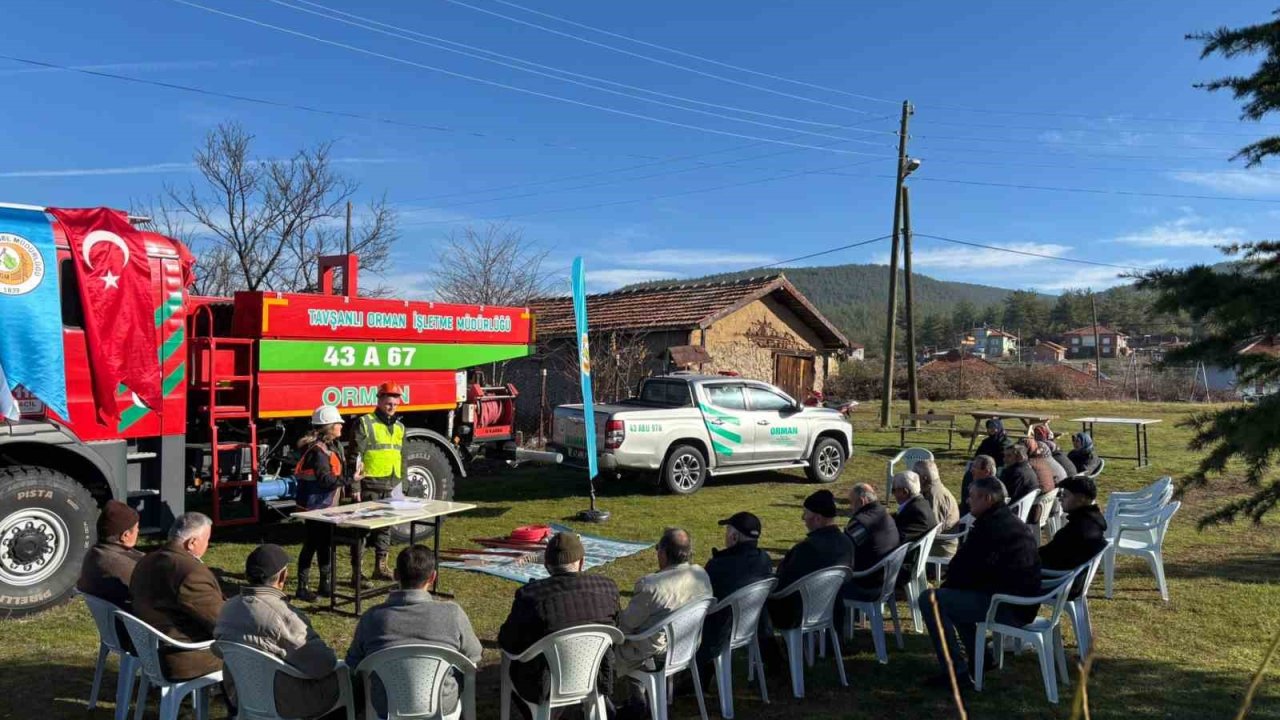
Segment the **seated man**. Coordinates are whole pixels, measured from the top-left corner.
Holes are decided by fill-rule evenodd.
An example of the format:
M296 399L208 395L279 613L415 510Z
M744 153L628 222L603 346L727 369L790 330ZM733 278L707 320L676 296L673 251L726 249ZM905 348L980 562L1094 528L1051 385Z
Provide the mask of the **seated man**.
M656 546L658 571L642 577L636 582L630 603L620 616L619 629L625 634L634 634L651 626L667 615L693 601L713 596L710 578L703 568L690 562L693 550L689 534L683 529L667 528ZM646 639L626 642L617 649L617 669L620 677L644 665L651 666L650 659L666 651L667 643L665 632ZM631 699L632 711L638 703L638 683L625 683L625 688Z
M729 518L720 520L719 525L725 526L725 547L724 551L713 549L706 566L714 597L718 600L722 600L741 588L772 576L772 563L768 553L757 546L763 528L758 517L750 512L739 512ZM707 616L704 625L701 645L698 651L698 662L703 668L723 651L732 629L732 611L727 609ZM766 617L761 616L760 635L767 637L771 635ZM704 683L712 676L703 674Z
M851 488L848 496L853 515L843 532L854 545L853 562L853 571L863 571L872 567L901 544L898 529L893 518L879 501L874 489L868 484L856 484ZM860 600L871 600L879 595L883 586L884 578L882 573L878 572L869 576L856 579L847 584L842 593L842 597ZM841 603L836 611L838 615L844 610Z
M136 565L145 554L135 549L139 534L139 514L125 503L110 499L103 507L97 523L98 542L86 552L76 587L79 591L108 601L126 611L131 611L130 584ZM127 641L127 635L120 633L122 642Z
M1005 463L1000 475L1000 479L1006 490L1008 502L1013 503L1019 500L1028 493L1040 493L1040 483L1035 469L1030 465L1027 446L1021 443L1017 443L1004 449Z
M316 632L305 615L290 605L284 591L291 559L284 549L275 544L263 544L252 551L246 559L245 574L248 584L242 588L239 596L230 599L222 607L214 632L215 639L243 644L277 657L307 677L303 679L277 672L273 681L278 715L289 718L318 718L329 712L338 699L337 656Z
M968 503L968 492L973 480L984 478L997 477L998 473L998 466L996 460L990 456L978 455L972 462L968 471L963 479L959 499L959 514L962 519L971 513ZM1000 455L1003 456L1003 448ZM952 528L947 528L948 532Z
M345 660L354 673L362 660L380 650L405 644L428 643L439 644L456 650L474 662L480 662L482 647L465 612L456 603L432 599L429 589L434 585L437 575L432 552L421 544L402 549L396 560L394 575L400 589L391 592L385 602L365 612L357 626ZM440 712L446 716L456 708L459 696L458 679L454 673L444 679L440 694ZM374 707L381 716L386 714L386 693L380 681L376 676L372 683Z
M1047 544L1038 549L1043 569L1062 570L1072 570L1087 562L1105 547L1107 542L1106 535L1107 524L1103 514L1096 504L1097 488L1093 479L1082 475L1066 479L1059 486L1059 498L1067 519L1067 524L1059 530Z
M808 532L805 539L791 548L779 563L775 572L778 582L774 592L779 592L805 576L822 569L839 566L852 568L854 560L854 544L838 526L836 520L837 511L834 496L829 490L818 490L805 498L802 520ZM801 618L801 598L798 592L783 598L769 600L768 608L773 627L780 629L797 628Z
M921 494L920 479L914 471L906 471L895 474L891 483L893 495L898 504L898 513L893 517L902 544L918 541L938 523L929 501Z
M517 588L509 615L499 630L498 643L504 651L518 656L548 634L571 627L590 624L617 625L619 612L619 591L614 581L606 576L582 573L585 552L579 536L570 532L561 532L549 540L544 556L544 565L551 576ZM527 663L517 662L510 664L511 681L516 694L537 704L547 697L549 691L546 660L539 657ZM613 652L606 654L597 683L598 689L607 697L612 691ZM523 716L528 709L517 701L514 705Z
M975 647L976 624L986 618L992 596L999 593L1024 596L1040 595L1040 564L1036 532L1010 511L1002 483L993 477L972 482L969 501L975 520L969 535L950 562L945 580L939 589L926 591L921 597L920 607L943 672L932 684L949 687L949 670L953 670L961 687L971 687L972 680L969 674L969 659L984 648ZM1023 626L1035 618L1037 606L1004 606L997 615L997 622ZM941 629L935 621L932 604L935 597L942 620ZM951 661L950 669L946 664L941 642L946 642Z
M171 638L186 643L211 640L224 600L218 580L213 573L200 559L208 550L212 523L211 519L201 513L189 512L178 518L170 529L168 545L145 556L136 565L129 585L135 616ZM165 678L176 681L192 679L222 669L221 660L208 650L191 651L167 649L162 644L160 658Z

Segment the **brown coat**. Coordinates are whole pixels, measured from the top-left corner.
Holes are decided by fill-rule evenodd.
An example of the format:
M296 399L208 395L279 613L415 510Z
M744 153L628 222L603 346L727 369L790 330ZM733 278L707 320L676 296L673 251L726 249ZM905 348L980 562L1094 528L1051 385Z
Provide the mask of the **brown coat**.
M211 640L224 599L219 583L211 570L175 541L165 547L144 557L135 568L130 586L135 616L179 642L201 642ZM209 651L178 651L164 652L162 645L161 662L168 679L180 680L193 678L221 669L221 660Z
M125 611L131 611L130 584L135 567L145 554L135 549L125 547L117 542L105 541L96 544L87 552L82 564L81 573L76 585L79 591L108 601Z

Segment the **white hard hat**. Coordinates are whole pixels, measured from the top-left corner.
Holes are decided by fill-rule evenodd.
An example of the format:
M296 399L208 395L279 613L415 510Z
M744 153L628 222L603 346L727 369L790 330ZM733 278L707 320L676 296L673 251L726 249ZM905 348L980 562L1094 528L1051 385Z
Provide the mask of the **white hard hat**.
M328 405L322 405L313 412L312 419L312 425L317 426L325 426L344 423L339 411L336 407Z

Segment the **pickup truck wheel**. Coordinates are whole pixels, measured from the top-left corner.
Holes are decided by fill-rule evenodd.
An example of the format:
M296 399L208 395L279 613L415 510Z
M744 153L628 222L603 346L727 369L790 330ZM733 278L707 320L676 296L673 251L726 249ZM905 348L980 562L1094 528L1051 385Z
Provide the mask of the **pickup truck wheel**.
M454 469L441 449L429 441L410 438L404 445L405 474L403 490L406 497L451 501L454 493ZM409 524L392 526L391 531L392 541L397 544L408 544L410 537ZM420 528L415 537L418 542L430 541L434 531Z
M5 608L4 615L16 618L33 614L65 602L72 596L84 555L94 541L98 505L88 490L70 477L58 471L36 466L13 466L0 469L0 607Z
M662 473L662 483L672 494L687 495L696 492L704 483L707 471L707 465L705 457L699 449L690 445L680 445L672 450L663 466Z
M840 442L829 437L819 439L811 453L806 473L811 481L825 484L834 482L840 476L845 460L845 454Z

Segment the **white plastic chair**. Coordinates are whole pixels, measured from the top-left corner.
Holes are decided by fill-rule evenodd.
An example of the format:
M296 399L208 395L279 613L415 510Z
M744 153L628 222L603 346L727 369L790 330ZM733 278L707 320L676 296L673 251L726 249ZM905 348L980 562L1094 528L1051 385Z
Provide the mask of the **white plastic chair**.
M80 593L86 604L97 627L100 639L99 649L91 691L87 709L92 711L96 708L108 655L115 654L119 656L119 667L115 703L115 720L126 720L131 703L135 681L141 669L137 658L122 647L117 631L116 618L119 609L111 602L87 593Z
M1015 501L1010 504L1011 511L1025 523L1028 522L1032 507L1034 507L1038 499L1039 495L1038 491L1033 491L1025 494Z
M1108 599L1112 598L1116 557L1120 555L1138 556L1147 560L1157 580L1162 600L1167 602L1169 598L1163 563L1163 543L1170 521L1180 507L1181 502L1174 502L1164 507L1154 510L1143 516L1118 515L1113 525L1108 526L1108 538L1114 540L1105 557L1105 592Z
M846 637L852 642L855 622L855 611L860 612L868 617L870 628L877 657L881 664L887 664L888 660L885 640L883 606L888 604L893 622L897 643L900 650L904 647L900 620L895 596L896 592L896 581L910 546L902 545L887 555L873 566L865 570L852 572L849 576L850 580L855 580L873 575L878 572L883 572L882 586L876 600L865 601L848 598L843 600L845 610L846 628Z
M1056 531L1056 525L1052 513L1057 506L1060 490L1055 488L1051 491L1040 493L1033 504L1038 510L1036 525L1036 534L1038 541L1046 532L1050 538Z
M545 656L549 675L549 693L547 699L540 704L517 698L528 707L534 720L549 720L553 708L583 704L588 719L605 720L605 700L597 691L597 677L606 652L613 646L623 643L624 635L615 627L597 624L588 624L569 628L547 635L518 656L503 652L501 668L500 720L509 720L511 699L514 691L509 672L511 662L528 662L539 656Z
M159 648L161 644L175 649L196 651L211 649L213 641L185 643L174 640L129 613L117 611L129 634L142 668L142 675L136 702L135 720L142 720L150 687L158 687L160 694L159 720L177 720L180 706L188 694L192 696L197 720L206 720L208 716L208 688L223 681L222 670L184 681L170 681L164 677L159 656Z
M213 648L224 661L224 672L231 675L236 690L237 720L287 720L278 714L275 692L275 677L280 673L304 680L309 678L273 655L243 644L226 641L214 641ZM339 698L327 712L341 707L345 708L348 720L356 720L349 668L343 663L339 662L336 667L339 689ZM367 718L377 717L371 714Z
M834 567L817 571L801 578L774 594L770 599L781 599L799 592L801 600L800 624L795 628L779 630L786 644L793 691L793 695L798 699L804 697L804 667L803 646L805 637L816 634L816 638L823 639L829 634L833 646L836 663L841 686L848 686L838 634L834 622L834 612L841 588L852 572L848 567Z
M1109 524L1112 518L1119 514L1143 515L1168 504L1172 497L1174 490L1172 478L1168 476L1164 476L1148 486L1135 491L1117 491L1109 493L1105 514Z
M1087 476L1092 479L1097 479L1102 473L1105 467L1106 462L1105 458L1099 458L1097 466L1093 472L1088 474Z
M984 648L987 633L992 632L998 666L1003 668L1004 644L1002 637L1010 637L1029 644L1036 650L1048 699L1052 703L1058 703L1058 680L1069 683L1069 678L1060 626L1061 617L1074 581L1082 570L1076 569L1059 579L1051 591L1039 597L1027 597L999 594L993 596L985 621L977 624L975 648ZM1051 612L1048 618L1037 618L1029 624L1021 627L997 622L996 618L1000 605L1037 606L1043 604L1051 605ZM985 651L975 651L974 687L978 690L982 689Z
M666 641L665 659L658 670L647 670L643 666L631 671L627 676L642 681L647 696L652 720L665 720L667 716L668 694L668 681L679 673L688 670L692 676L694 690L702 720L708 719L700 676L695 657L701 638L702 629L706 614L714 602L714 598L708 597L688 603L647 628L625 637L628 642L646 641L661 633L665 633Z
M918 635L925 632L922 614L919 608L919 598L928 587L927 571L929 556L935 540L942 529L939 523L919 539L906 545L908 558L912 558L909 565L904 564L910 578L904 589L911 612L914 630Z
M725 597L707 610L707 616L723 611L732 613L730 635L726 646L714 659L721 716L727 720L734 718L732 687L732 654L734 650L748 647L748 684L755 678L758 682L763 702L769 703L767 686L758 639L758 626L769 596L776 584L776 578L769 578L745 586Z
M892 478L895 473L895 466L900 462L904 463L905 469L910 470L916 462L923 460L934 460L934 455L929 449L913 447L901 451L888 461L886 480L886 497L892 497Z
M372 653L361 661L355 672L362 682L365 701L364 719L371 720L475 720L476 664L453 648L431 643L419 643L391 647ZM459 703L451 713L445 714L440 706L440 693L446 677L455 668L463 674ZM374 705L373 679L375 675L381 681L386 697L386 715L378 715Z
M1078 652L1081 663L1085 661L1092 649L1092 633L1091 618L1086 598L1099 568L1113 541L1108 541L1107 547L1100 551L1088 562L1076 569L1085 575L1079 596L1069 597L1065 610L1071 622L1077 640ZM1054 570L1044 569L1041 576L1056 585L1057 579L1070 574L1071 570Z
M967 514L960 519L959 529L953 532L941 532L935 537L935 542L955 540L959 546L963 543L971 529L975 519L971 514ZM926 562L928 566L934 569L936 583L942 583L942 570L950 564L951 556L939 556L937 557L929 557ZM917 607L917 612L913 619L919 614Z

